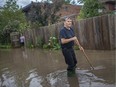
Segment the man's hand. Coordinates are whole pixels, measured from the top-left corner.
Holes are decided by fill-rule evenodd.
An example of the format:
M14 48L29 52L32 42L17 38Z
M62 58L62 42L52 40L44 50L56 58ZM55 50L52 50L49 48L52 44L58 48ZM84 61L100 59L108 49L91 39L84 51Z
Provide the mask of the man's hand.
M82 51L84 51L83 47L81 46L76 36L72 37L74 38L70 38L75 41L75 43L80 47L78 48Z
M79 49L82 51L84 51L84 48L81 46L79 46Z

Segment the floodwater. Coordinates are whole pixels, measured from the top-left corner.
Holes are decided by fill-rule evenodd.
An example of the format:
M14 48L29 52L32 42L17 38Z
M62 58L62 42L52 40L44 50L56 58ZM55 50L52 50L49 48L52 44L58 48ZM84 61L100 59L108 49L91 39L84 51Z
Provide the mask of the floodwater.
M1 49L0 52L0 87L115 87L115 51L97 51L87 50L85 51L89 57L93 66L95 70L91 70L91 69L85 57L81 51L75 51L78 61L78 63L76 71L76 76L74 77L67 77L67 70L66 72L67 65L65 64L63 56L60 50L58 51L53 51L55 50L49 51L50 50L32 49L5 49Z

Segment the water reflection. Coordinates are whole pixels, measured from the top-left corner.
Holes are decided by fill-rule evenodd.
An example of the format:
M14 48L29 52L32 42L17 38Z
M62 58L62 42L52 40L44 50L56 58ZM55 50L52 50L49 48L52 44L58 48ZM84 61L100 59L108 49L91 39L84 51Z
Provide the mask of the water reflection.
M81 87L79 85L78 76L74 76L76 77L68 77L68 80L70 87Z
M115 57L114 59L115 54L114 51L86 51L90 58L92 63L94 66L95 70L88 70L90 69L89 66L84 57L80 52L81 51L76 51L76 52L78 59L78 67L76 70L77 77L68 78L67 76L66 67L67 67L64 61L61 51L53 51L34 49L11 49L9 50L0 50L0 87L115 87L115 69L114 71L115 65Z
M85 87L94 87L93 84L94 82L99 83L101 83L102 85L102 86L99 87L103 87L104 84L103 84L104 82L106 80L99 78L92 73L87 70L77 70L78 74L78 75L80 86ZM83 84L84 84L84 85L83 86Z
M80 87L99 87L97 86L102 87L115 87L115 85L113 84L108 84L105 79L99 77L95 75L96 74L91 72L93 71L87 70L77 70L78 76ZM95 67L96 70L95 70L97 73L97 70L102 69L102 66ZM104 68L104 67L103 66L103 68ZM98 72L99 72L99 71L98 70Z
M70 86L67 79L67 74L65 70L61 71L60 70L55 72L54 72L47 75L47 79L51 86L52 87L70 87Z
M51 85L51 87L98 87L99 84L99 87L112 87L116 86L113 84L109 84L105 82L107 81L102 78L98 77L94 74L93 75L92 71L88 70L78 70L77 68L76 73L77 75L74 77L67 77L67 72L65 70L61 71L57 71L53 73L50 73L47 77L48 81ZM102 69L102 66L97 66L99 67L95 67L96 70Z
M24 59L28 58L27 51L25 48L22 48L22 54L23 58L26 58Z
M30 69L29 74L28 79L27 77L25 83L29 85L28 87L44 87L42 86L43 78L40 76L39 76L36 70L37 69L31 70Z
M3 72L1 78L1 82L0 80L1 84L0 83L1 86L2 87L17 87L16 82L16 80L12 72L10 72L7 68L1 71Z

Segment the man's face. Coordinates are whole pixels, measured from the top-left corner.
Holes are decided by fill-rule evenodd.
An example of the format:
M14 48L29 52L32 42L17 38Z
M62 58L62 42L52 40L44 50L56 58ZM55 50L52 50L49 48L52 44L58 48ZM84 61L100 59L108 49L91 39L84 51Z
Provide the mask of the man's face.
M72 20L68 18L67 18L64 23L66 27L69 27L69 29L72 25Z

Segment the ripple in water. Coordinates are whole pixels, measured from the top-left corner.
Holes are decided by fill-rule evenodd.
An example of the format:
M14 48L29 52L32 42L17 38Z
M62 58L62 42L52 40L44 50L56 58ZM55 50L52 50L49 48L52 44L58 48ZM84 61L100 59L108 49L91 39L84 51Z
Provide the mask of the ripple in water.
M29 84L29 87L44 87L42 86L43 78L41 76L40 77L36 71L36 69L31 70L29 71L29 75L27 79L26 77L26 82L25 80L26 84Z
M76 72L80 87L115 87L114 84L107 84L105 80L96 76L97 75L94 75L91 71L87 70L78 70L77 68ZM53 73L51 73L47 75L47 79L51 86L52 87L72 87L69 83L68 81L67 74L66 70L60 71L60 70ZM103 69L105 68L103 67L95 67L96 70Z

